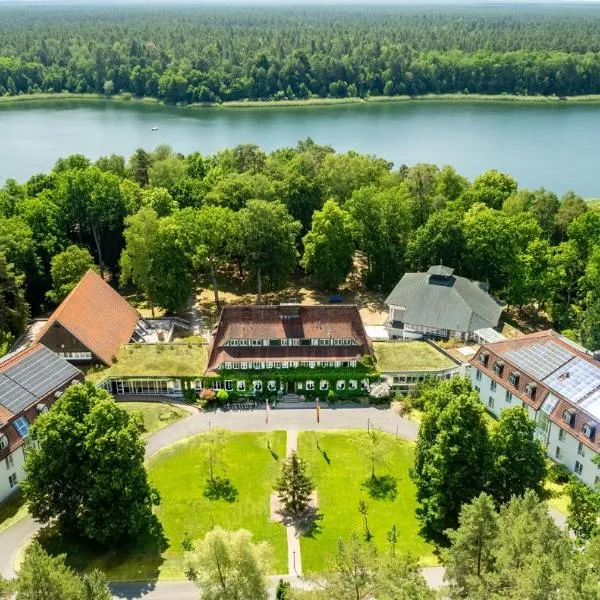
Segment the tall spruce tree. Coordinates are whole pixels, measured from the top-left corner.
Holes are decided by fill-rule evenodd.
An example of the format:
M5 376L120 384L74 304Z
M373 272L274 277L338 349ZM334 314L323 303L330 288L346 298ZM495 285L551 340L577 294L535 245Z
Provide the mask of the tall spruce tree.
M309 507L312 490L314 489L314 484L307 473L307 467L305 461L299 457L294 450L290 457L284 462L280 476L276 482L275 489L283 505L285 512L292 517L300 517L305 514Z

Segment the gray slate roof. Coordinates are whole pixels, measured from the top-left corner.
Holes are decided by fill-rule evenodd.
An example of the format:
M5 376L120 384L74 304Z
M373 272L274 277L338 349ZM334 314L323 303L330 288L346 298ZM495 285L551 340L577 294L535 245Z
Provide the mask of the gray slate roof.
M81 371L43 345L39 344L19 354L13 355L0 362L0 405L16 414L30 406L54 390L78 375Z
M406 273L386 299L386 304L405 308L403 322L408 324L466 332L471 332L478 329L497 326L502 310L502 305L489 295L480 283L459 276L446 274L452 269L441 267L431 267L428 273Z

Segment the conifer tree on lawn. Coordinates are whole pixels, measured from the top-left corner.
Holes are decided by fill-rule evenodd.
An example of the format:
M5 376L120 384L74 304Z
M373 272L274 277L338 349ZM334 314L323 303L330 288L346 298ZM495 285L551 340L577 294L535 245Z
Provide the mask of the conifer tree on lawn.
M284 462L280 476L276 484L275 488L287 514L294 517L298 517L304 514L309 509L311 493L314 487L314 485L307 473L306 463L294 451L288 459Z

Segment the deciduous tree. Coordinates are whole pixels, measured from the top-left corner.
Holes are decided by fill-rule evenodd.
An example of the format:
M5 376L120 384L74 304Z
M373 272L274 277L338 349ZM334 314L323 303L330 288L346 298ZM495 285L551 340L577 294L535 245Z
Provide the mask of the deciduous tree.
M292 219L284 205L278 202L268 202L261 200L250 200L245 207L239 211L240 237L240 243L244 257L244 262L247 269L255 278L257 286L257 304L262 300L263 279L267 278L273 284L278 284L285 280L295 266L297 258L296 239L300 231L301 226L299 222Z
M146 531L161 536L161 526L151 509L159 503L158 493L149 485L144 465L144 444L140 437L138 425L125 410L119 407L107 392L88 383L70 386L55 403L52 410L38 417L30 429L30 437L33 442L28 452L25 468L28 477L23 483L23 490L31 515L42 523L54 522L62 531L74 533L103 544L110 544L132 538Z
M185 553L184 561L187 575L198 587L204 600L266 600L268 596L268 581L267 577L270 549L266 542L253 543L251 534L244 530L228 532L218 526L207 533L204 539L195 542L192 550Z
M303 268L312 275L318 284L325 289L335 289L345 280L352 267L354 248L350 218L347 212L340 208L336 201L330 200L324 204L323 209L313 214L311 231L303 238L304 252L301 263Z
M502 411L499 422L491 434L491 442L493 458L489 478L489 492L493 497L498 505L508 502L512 496L521 496L529 489L541 492L546 471L545 462L545 452L540 442L535 435L536 426L522 407L512 407Z
M414 468L410 472L416 486L418 503L417 514L423 533L427 538L441 542L446 542L445 530L457 527L461 505L470 501L484 490L491 458L491 451L488 433L483 418L483 410L476 391L465 391L457 395L452 395L449 389L444 386L431 394L441 396L427 401L416 447Z
M48 298L57 304L61 303L85 274L89 269L98 270L90 253L87 249L74 245L70 245L67 249L53 257L51 263L52 288L47 294Z

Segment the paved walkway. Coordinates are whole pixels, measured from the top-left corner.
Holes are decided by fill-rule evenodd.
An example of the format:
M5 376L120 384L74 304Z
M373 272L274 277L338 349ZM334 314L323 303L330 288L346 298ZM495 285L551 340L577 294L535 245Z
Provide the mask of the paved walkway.
M300 534L296 528L290 524L286 526L287 543L288 553L288 575L295 578L302 576L302 567L300 541ZM298 430L288 430L286 441L286 456L289 457L297 450L298 434Z

